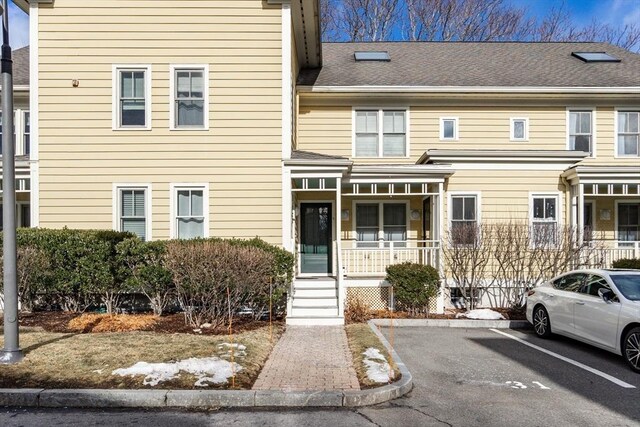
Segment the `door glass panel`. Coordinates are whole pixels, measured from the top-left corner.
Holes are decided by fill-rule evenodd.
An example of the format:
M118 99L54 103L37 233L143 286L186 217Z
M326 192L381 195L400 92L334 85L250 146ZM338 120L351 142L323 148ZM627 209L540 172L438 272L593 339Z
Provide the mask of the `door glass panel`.
M307 204L301 204L301 251L300 255L301 273L305 273L328 274L332 273L332 231L331 204L323 204L309 203Z

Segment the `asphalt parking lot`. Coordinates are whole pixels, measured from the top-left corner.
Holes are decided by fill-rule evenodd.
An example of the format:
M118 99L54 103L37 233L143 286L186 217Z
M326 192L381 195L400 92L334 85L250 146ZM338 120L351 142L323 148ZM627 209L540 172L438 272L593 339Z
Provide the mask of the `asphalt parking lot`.
M557 336L549 340L539 339L531 330L508 330L433 328L416 328L394 328L393 339L397 351L413 375L415 387L408 397L397 400L394 404L423 409L432 417L450 425L637 425L640 421L640 375L631 371L621 357L583 344L573 340ZM385 328L383 333L391 339L390 330Z

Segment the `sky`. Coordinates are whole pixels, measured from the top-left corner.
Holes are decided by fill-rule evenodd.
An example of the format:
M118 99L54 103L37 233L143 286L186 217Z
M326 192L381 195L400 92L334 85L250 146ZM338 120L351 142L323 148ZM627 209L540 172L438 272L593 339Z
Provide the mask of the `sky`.
M574 19L574 23L578 26L586 25L595 19L602 23L607 23L615 26L634 23L640 23L640 0L564 0ZM27 45L29 41L29 33L28 16L24 13L11 2L10 7L10 42L13 49ZM530 16L541 17L553 7L562 4L563 0L510 0L514 5L526 7Z

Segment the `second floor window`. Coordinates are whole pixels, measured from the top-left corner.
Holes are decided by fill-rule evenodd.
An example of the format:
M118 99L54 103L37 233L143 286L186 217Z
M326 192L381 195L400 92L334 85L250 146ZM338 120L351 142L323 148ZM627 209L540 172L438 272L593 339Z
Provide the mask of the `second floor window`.
M117 100L115 108L117 109L116 128L121 129L150 129L150 101L149 86L150 70L147 68L117 68Z
M592 116L592 111L576 111L569 111L569 150L582 151L592 154L593 152Z
M208 110L207 99L208 83L208 74L206 66L190 66L181 68L173 68L173 79L172 83L173 91L172 110L173 114L171 126L174 129L206 129L208 120L207 116Z
M355 113L355 126L354 157L403 157L407 156L407 131L406 120L407 112L404 110L357 110Z
M619 111L618 113L617 146L617 152L619 156L640 156L640 112L636 111Z

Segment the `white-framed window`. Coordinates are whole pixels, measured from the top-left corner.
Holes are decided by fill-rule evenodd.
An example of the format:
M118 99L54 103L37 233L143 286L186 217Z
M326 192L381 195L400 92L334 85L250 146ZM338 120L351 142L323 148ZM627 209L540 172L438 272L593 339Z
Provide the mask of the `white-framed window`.
M394 242L394 246L398 247L402 247L406 246L407 234L407 202L364 202L355 204L355 216L356 246L365 248L368 247L388 247L390 242Z
M202 238L209 237L209 188L208 184L171 184L171 238L185 239Z
M510 141L528 141L529 137L529 118L510 118Z
M353 157L407 157L409 150L408 113L408 109L376 109L356 108L354 112L354 132Z
M14 130L13 135L15 155L18 156L30 156L31 143L30 132L31 134L30 114L29 110L19 108L14 109ZM2 135L2 113L0 110L0 142ZM0 143L0 154L2 154L2 148Z
M170 109L172 130L207 130L209 126L209 65L170 65L171 81L170 88L171 92Z
M583 151L589 153L593 157L595 153L594 145L595 141L594 136L594 111L590 109L568 109L568 127L567 131L568 135L568 149L574 151Z
M618 247L632 247L634 242L640 241L640 200L631 200L622 202L616 200L616 230L618 243Z
M542 246L555 245L557 240L559 221L560 202L558 194L532 194L530 204L531 243L535 246Z
M640 156L640 111L620 110L617 113L617 155L622 157L623 156L636 157Z
M23 140L22 144L23 148L23 155L30 155L31 143L31 127L30 118L31 116L29 111L23 111L23 120L22 124L23 130Z
M478 235L478 226L480 223L480 216L479 212L480 202L480 196L476 193L456 193L450 195L449 201L450 223L451 243L458 244L473 244L477 241Z
M151 65L115 65L113 71L113 130L147 130L151 129Z
M459 121L457 117L440 117L440 140L458 140L459 137L458 126Z
M151 184L114 184L114 230L125 232L130 232L137 235L141 239L147 241L151 240Z

